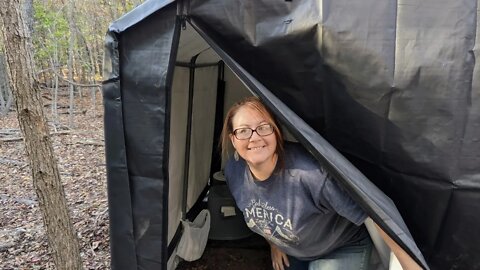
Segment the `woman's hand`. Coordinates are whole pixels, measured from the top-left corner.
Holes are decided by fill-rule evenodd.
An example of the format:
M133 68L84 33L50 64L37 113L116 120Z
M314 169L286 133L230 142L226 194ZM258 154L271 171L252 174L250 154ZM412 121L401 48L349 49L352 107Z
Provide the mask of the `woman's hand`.
M269 242L271 249L271 255L272 265L274 270L285 270L284 265L288 267L290 266L289 263L287 255L280 250L277 246Z

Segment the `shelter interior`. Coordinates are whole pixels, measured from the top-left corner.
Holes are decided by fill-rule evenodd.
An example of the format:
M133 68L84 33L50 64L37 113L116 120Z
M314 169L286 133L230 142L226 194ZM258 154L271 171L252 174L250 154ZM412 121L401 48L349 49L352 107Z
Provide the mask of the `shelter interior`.
M237 101L249 95L253 95L237 76L224 64L216 53L188 23L181 31L179 45L173 79L171 95L169 150L169 202L168 235L169 249L175 246L181 231L181 220L194 218L195 208L205 207L208 199L208 189L212 186L214 174L222 169L224 161L220 155L218 148L218 141L225 114L229 107ZM174 250L169 260L168 269L174 269L179 262ZM377 269L395 269L391 261L385 264L384 260L377 265ZM385 251L378 250L379 262L385 257ZM292 136L286 134L287 140L295 140ZM268 248L263 242L264 248ZM236 214L242 216L241 212Z

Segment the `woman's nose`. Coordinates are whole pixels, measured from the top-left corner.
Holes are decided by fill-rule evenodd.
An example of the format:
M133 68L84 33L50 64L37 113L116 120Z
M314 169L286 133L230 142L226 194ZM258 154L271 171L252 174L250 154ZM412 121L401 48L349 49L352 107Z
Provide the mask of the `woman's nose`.
M250 141L254 141L259 139L260 138L262 137L259 135L258 134L256 131L253 131L251 138L250 136Z

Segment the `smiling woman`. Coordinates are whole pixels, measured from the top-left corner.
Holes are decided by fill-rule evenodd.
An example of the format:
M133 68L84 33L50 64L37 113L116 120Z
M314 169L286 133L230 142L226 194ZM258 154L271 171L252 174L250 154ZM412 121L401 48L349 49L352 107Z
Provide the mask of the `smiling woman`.
M226 180L238 207L242 211L247 225L251 230L264 237L270 243L272 264L274 270L295 269L326 269L330 270L351 269L368 269L370 256L372 251L372 242L363 223L368 217L364 210L351 198L337 182L301 145L284 142L281 131L271 112L255 97L248 97L233 105L226 115L221 137L222 150L225 154L229 142L235 150L234 158L228 160L225 169ZM405 269L420 269L417 264L385 234L378 228L381 234L400 260Z
M238 161L238 155L247 162L250 169L256 179L261 180L265 180L273 171L277 162L283 163L283 137L279 128L273 116L256 97L248 97L243 100L235 104L229 111L226 116L222 133L222 147L225 157L228 141L231 142L235 150L234 156Z
M251 108L245 106L240 108L232 119L234 130L233 134L230 134L230 138L233 146L238 153L247 163L254 176L260 180L264 180L273 172L278 156L276 153L277 140L273 134L273 132L265 132L269 134L261 136L258 132L258 130L268 130L268 127L273 130L270 124L268 124L266 119L257 111Z

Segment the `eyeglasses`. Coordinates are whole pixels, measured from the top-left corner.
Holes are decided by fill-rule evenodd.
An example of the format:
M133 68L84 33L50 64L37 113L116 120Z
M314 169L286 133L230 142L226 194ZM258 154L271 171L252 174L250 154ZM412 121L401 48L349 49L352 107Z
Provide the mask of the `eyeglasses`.
M272 125L268 124L264 124L259 126L254 129L248 128L239 128L234 130L233 133L236 138L240 140L243 140L250 139L253 134L253 132L255 132L260 136L267 136L273 133L274 129Z

